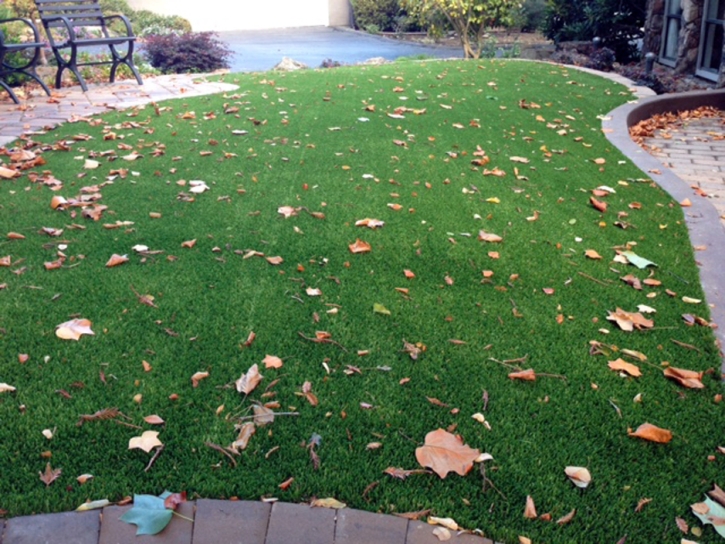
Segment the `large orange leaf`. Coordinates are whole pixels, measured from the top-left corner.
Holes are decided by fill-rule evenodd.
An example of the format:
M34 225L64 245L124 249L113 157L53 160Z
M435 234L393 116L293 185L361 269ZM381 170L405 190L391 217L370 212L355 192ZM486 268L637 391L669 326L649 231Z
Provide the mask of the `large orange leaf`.
M463 476L471 470L474 461L480 454L479 450L471 448L463 443L461 438L442 429L438 429L426 434L424 446L416 448L416 458L422 466L430 468L443 479L451 471Z
M654 326L653 320L646 319L640 312L627 312L618 307L615 312L609 311L608 320L615 321L620 328L625 331L630 332L635 329L648 329Z
M513 380L536 381L536 375L534 369L526 369L526 370L509 373L508 377Z
M702 380L703 373L689 370L672 367L668 367L664 369L664 376L671 379L675 380L683 386L688 388L701 389L705 387L701 380Z
M635 437L654 442L666 444L670 442L672 438L672 434L671 431L656 426L648 423L644 423L637 428L634 432L628 432L628 436Z
M613 370L617 371L621 371L626 373L634 377L640 377L642 374L639 368L635 365L627 362L620 358L608 362L608 367Z

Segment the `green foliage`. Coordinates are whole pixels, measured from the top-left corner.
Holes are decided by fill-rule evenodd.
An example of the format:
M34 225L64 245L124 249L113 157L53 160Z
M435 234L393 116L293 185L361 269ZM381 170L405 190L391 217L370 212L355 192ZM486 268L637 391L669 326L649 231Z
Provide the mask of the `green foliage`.
M172 32L181 33L187 33L191 32L192 28L189 21L179 16L169 16L157 14L147 10L141 10L133 13L132 18L132 24L137 35L142 36L146 36L154 34L167 34Z
M425 20L437 13L442 14L460 39L465 58L480 58L484 45L485 29L497 26L511 27L514 23L517 11L521 9L521 2L508 0L402 0L402 5L412 13Z
M589 41L596 37L602 38L604 45L614 50L617 61L624 63L633 60L639 54L633 41L642 37L646 13L647 0L581 0L574 2L570 0L548 0L548 7L543 29L547 38L556 42L571 41Z
M547 0L524 0L523 4L520 9L514 14L514 26L520 28L522 32L533 32L541 29L545 21L547 9Z
M15 16L33 19L38 19L38 13L33 0L4 0L3 5L8 7Z
M397 31L396 19L401 13L401 8L398 0L352 0L352 4L356 27L371 32L371 28L377 29L375 33L382 31Z
M228 60L233 52L211 32L200 32L198 33L188 33L180 35L173 33L162 35L152 35L147 38L142 47L144 55L149 61L153 67L164 73L209 72L230 66Z

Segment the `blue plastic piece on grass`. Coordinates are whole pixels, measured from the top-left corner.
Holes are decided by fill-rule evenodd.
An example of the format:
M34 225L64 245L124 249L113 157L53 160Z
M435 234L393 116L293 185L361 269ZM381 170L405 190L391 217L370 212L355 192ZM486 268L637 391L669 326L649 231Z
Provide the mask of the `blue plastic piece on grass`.
M159 533L165 529L173 516L173 510L165 508L164 500L172 494L166 491L158 497L150 495L134 495L134 504L132 508L121 516L120 520L130 524L138 525L136 535L154 535Z

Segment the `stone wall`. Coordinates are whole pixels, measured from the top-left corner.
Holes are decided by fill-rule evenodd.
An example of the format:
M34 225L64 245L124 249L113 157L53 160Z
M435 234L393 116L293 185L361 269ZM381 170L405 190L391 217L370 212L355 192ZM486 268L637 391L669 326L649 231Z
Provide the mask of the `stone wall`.
M645 32L643 44L643 54L651 52L659 55L661 48L664 20L665 0L648 0L647 7L647 12L645 24Z
M683 10L682 19L682 26L680 34L680 39L675 70L676 74L689 74L694 73L697 67L704 2L704 0L682 0L682 6Z

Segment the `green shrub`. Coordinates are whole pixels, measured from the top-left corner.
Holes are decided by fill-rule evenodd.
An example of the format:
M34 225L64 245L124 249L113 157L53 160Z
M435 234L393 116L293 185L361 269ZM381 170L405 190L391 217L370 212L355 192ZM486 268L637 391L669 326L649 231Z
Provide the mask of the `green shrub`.
M548 0L544 29L546 36L557 43L565 41L587 41L599 36L603 40L603 44L615 51L617 62L628 62L638 56L638 51L634 41L642 37L646 11L647 0L580 0L573 2L569 0Z
M140 10L132 14L131 22L137 35L143 36L151 34L169 33L169 31L174 31L178 33L188 33L192 31L192 27L188 20L176 15L169 16L157 14L147 10ZM154 32L155 29L166 29L166 32Z
M219 40L213 32L201 32L197 33L154 35L148 37L142 47L143 53L153 67L164 73L208 72L229 67L228 59L233 54L224 43Z
M521 8L515 16L515 26L518 26L522 32L534 32L541 29L545 22L547 7L547 0L525 0Z
M376 28L380 31L397 31L396 18L401 15L401 8L398 0L351 0L356 24L357 28L364 29L370 32L369 28Z

